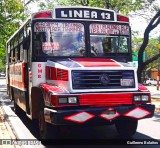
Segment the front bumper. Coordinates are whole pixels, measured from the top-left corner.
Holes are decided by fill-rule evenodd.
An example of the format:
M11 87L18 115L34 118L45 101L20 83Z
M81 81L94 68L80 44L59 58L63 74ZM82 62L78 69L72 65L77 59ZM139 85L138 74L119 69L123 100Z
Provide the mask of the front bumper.
M56 125L73 125L77 124L88 125L100 125L98 124L104 125L102 124L106 125L108 121L108 123L113 121L122 116L131 117L129 118L134 118L137 120L141 119L148 118L152 117L154 115L155 105L149 104L144 104L140 105L126 105L122 106L106 107L88 107L76 109L77 108L71 109L61 109L53 110L55 109L44 108L45 121ZM107 111L109 110L113 110L113 108L116 112L113 114L108 114Z

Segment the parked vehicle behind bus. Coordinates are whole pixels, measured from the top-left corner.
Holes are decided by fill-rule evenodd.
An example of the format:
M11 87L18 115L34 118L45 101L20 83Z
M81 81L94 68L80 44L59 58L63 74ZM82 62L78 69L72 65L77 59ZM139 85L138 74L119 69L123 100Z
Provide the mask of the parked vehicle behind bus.
M151 100L150 93L145 86L138 84L136 71L128 62L132 62L131 41L131 30L128 17L116 13L112 10L106 9L87 7L57 7L52 11L37 12L22 25L7 42L6 46L7 60L7 87L10 98L14 103L15 112L18 113L20 107L33 120L39 119L39 129L41 138L49 138L56 136L56 128L63 125L74 125L79 126L92 125L96 126L101 125L115 124L118 132L124 137L131 137L137 130L138 120L153 117L155 106L151 104ZM50 132L50 125L55 128L55 131Z
M149 86L153 85L157 85L157 80L153 78L147 78L146 81L146 85L150 85Z

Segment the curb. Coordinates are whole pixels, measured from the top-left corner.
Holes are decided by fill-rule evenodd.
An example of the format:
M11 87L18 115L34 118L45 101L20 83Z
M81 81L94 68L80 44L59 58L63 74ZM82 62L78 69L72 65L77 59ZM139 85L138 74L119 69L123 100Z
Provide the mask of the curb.
M151 97L151 100L154 102L160 102L160 98L155 97Z
M160 112L160 98L158 97L153 97L155 96L152 97L151 95L151 103L155 105L155 112Z

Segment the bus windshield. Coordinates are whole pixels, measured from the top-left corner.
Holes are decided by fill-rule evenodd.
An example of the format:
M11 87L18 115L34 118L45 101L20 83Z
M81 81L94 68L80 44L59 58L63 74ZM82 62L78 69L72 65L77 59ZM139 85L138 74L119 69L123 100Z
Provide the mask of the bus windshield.
M128 53L129 51L129 26L125 25L117 24L91 24L90 27L90 41L91 55L94 56L105 56L111 53Z
M68 57L76 56L80 56L80 57L85 55L85 39L84 28L83 24L79 23L58 22L36 22L34 25L34 51L35 55L40 56L70 56ZM81 52L82 50L83 52L83 53Z
M85 50L90 50L90 56L95 56L99 57L104 56L104 57L115 53L120 53L122 54L129 53L130 43L130 38L129 25L124 24L112 23L91 23L87 28L89 27L89 35L85 33L84 29L84 25L82 23L72 22L36 22L34 25L34 43L33 41L34 49L34 54L37 56L53 56L72 57L82 57L86 56L87 51ZM87 44L90 40L90 44L88 44L85 48L85 40L87 40Z

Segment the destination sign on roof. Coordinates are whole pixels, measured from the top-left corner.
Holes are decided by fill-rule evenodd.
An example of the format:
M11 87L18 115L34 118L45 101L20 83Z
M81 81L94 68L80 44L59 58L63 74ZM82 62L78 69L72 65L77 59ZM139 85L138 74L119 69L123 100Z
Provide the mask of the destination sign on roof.
M85 7L81 8L75 7L67 8L63 7L65 8L57 8L53 9L56 11L54 12L55 16L53 17L61 19L63 18L64 19L85 19L90 20L88 19L95 20L105 20L114 21L115 17L114 19L114 11L105 10L105 9L88 8L83 8Z

